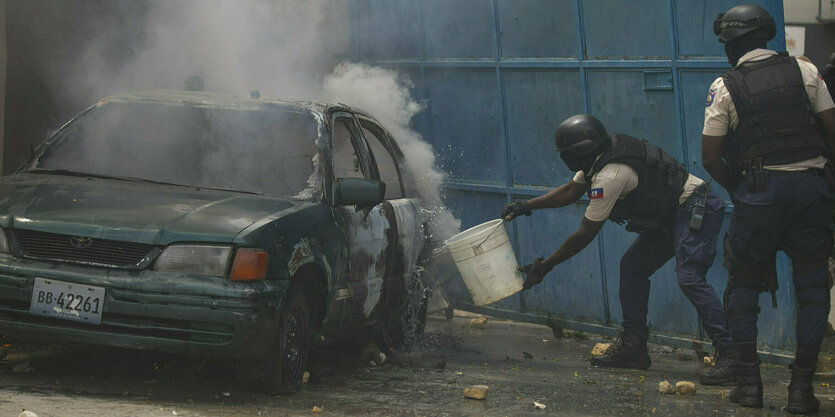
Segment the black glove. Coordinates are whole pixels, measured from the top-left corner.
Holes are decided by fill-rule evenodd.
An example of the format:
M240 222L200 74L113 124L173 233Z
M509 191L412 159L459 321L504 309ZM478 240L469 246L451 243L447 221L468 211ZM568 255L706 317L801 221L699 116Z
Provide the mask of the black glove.
M544 276L551 270L543 264L543 258L542 257L534 259L533 263L517 268L522 272L526 274L525 280L523 284L523 289L528 290L535 285L540 283L544 278Z
M532 210L527 202L528 201L515 201L517 202L510 203L506 203L502 211L501 218L508 221L522 215L530 216L532 214Z

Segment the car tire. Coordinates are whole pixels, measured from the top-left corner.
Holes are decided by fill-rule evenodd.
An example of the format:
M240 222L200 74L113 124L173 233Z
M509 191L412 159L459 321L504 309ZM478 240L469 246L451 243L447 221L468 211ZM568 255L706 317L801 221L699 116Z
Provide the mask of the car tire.
M407 305L399 319L391 322L387 325L385 339L389 348L398 351L411 351L418 345L424 334L427 315L428 304L431 293L425 282L422 281L420 277L416 275L414 279L410 282L407 299Z
M312 333L309 305L302 287L294 285L290 287L284 299L278 315L277 328L271 354L266 357L261 363L252 363L248 367L255 374L255 378L251 382L254 391L270 394L288 394L300 391L310 348Z

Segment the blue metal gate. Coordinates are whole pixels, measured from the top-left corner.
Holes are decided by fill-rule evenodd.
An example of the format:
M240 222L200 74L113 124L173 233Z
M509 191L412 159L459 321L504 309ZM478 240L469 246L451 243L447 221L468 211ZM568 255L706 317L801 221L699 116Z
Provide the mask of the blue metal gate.
M712 31L713 17L738 3L731 0L351 0L351 43L353 60L396 69L409 76L414 83L413 96L428 101L428 108L414 120L415 127L435 148L440 168L449 175L445 187L446 201L466 227L497 218L505 201L530 198L568 181L572 176L553 150L553 131L564 118L579 113L593 113L611 130L649 139L685 163L695 175L708 178L700 163L700 139L707 88L728 66L723 50ZM453 284L449 294L455 308L596 333L615 334L622 318L618 298L619 258L636 236L608 223L592 245L555 269L541 285L488 307L475 307L464 288ZM653 276L649 310L650 329L656 341L684 347L705 347L694 309L678 288L671 261ZM513 222L513 240L520 264L551 253L580 224L587 200L562 209L539 211ZM794 348L794 297L787 258L779 257L780 290L777 296L781 309L772 310L763 294L760 321L760 346L771 360L784 361ZM753 1L767 8L778 23L778 36L769 44L773 49L784 50L783 11L780 0ZM727 278L720 254L707 279L721 296Z

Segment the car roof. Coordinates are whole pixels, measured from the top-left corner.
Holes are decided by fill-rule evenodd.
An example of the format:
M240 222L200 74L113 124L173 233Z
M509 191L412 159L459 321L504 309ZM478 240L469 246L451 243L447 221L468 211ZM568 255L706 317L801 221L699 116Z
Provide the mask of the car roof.
M346 110L362 114L346 105L326 102L295 100L287 100L271 98L253 98L246 96L242 96L231 93L217 92L171 90L165 89L149 89L147 90L135 90L120 92L102 99L96 104L101 105L110 103L129 102L152 103L193 106L198 107L250 110L265 109L276 106L288 107L303 111L305 110L323 114L333 110Z

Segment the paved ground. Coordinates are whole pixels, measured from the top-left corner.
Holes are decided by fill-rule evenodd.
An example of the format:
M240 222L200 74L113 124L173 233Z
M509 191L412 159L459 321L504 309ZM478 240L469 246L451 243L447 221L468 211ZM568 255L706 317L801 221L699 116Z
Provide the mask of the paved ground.
M458 316L449 322L440 317L430 317L426 345L416 353L391 355L385 364L374 367L356 351L332 351L319 357L311 380L300 394L275 397L251 394L238 389L231 371L219 363L163 354L70 346L36 350L13 346L8 359L0 363L0 416L16 416L25 408L43 417L102 416L313 416L313 406L323 409L322 416L528 416L549 415L572 416L598 415L721 416L783 416L789 373L784 366L765 366L766 406L763 410L740 409L726 399L730 389L698 386L695 396L657 394L659 381L697 381L697 374L707 369L691 351L651 346L653 365L648 372L598 369L589 366L588 357L594 343L608 341L594 335L565 332L565 338L556 340L547 327L490 319L484 328L469 327L470 316ZM835 415L835 376L819 375L815 383L817 395L823 402L821 415ZM490 386L487 401L463 399L463 388L479 383ZM33 370L28 373L13 372L12 365L20 372L25 360ZM534 401L547 405L545 410L534 409ZM831 364L833 351L823 358Z

